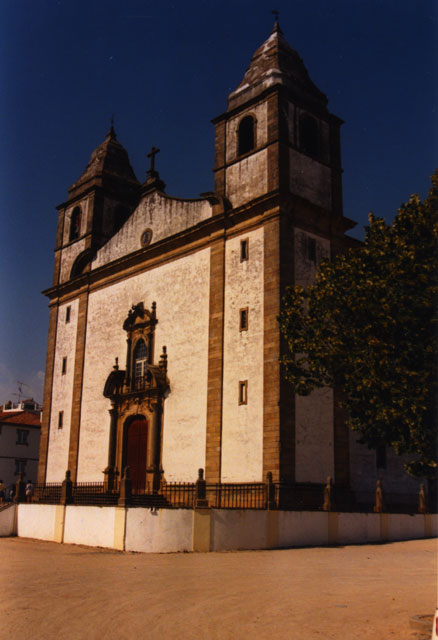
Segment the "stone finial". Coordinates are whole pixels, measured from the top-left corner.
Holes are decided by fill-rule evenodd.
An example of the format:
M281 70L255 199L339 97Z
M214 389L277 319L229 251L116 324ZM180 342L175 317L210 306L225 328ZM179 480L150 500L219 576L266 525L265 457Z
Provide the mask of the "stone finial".
M167 371L167 348L168 347L164 346L162 348L162 353L160 357L159 363L159 367L165 371L166 373Z
M377 480L376 487L375 504L372 510L376 513L381 513L383 512L385 507L384 504L383 488L381 480Z
M66 470L65 476L65 480L71 480L71 472L70 470Z
M116 372L119 368L119 366L118 361L119 361L118 357L115 357L115 363L113 367L113 368Z
M198 471L198 480L204 480L204 470L203 468L199 468Z
M333 490L332 480L331 476L328 476L326 486L325 484L324 491L324 495L323 510L326 511L332 511L333 503L333 494L332 496Z
M427 497L425 489L424 483L421 483L419 493L419 513L428 513Z

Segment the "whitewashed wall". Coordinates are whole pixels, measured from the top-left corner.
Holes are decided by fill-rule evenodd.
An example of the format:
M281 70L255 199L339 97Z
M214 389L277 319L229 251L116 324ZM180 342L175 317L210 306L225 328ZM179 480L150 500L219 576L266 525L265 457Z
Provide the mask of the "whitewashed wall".
M154 511L147 509L131 509L127 510L125 545L126 551L161 553L191 551L193 539L193 510L177 510L161 509Z
M90 546L96 546L108 548L114 548L114 539L116 507L71 506L67 506L65 516L64 539L64 543L82 544Z
M126 364L126 334L122 327L131 306L141 301L148 310L156 300L158 322L155 333L155 363L158 363L162 345L166 345L168 352L168 374L171 390L164 404L163 463L166 480L194 481L198 468L205 465L206 413L208 354L209 281L210 249L204 250L161 266L92 293L89 298L79 452L78 481L102 481L102 472L107 465L110 403L103 396L103 388L117 355L121 368Z
M16 504L11 504L8 508L0 510L0 537L8 537L16 534L15 525L16 521L15 516L15 512L17 508Z
M50 420L49 443L47 465L47 482L59 482L63 480L68 466L68 455L71 419L73 382L79 301L77 299L59 306L56 343L55 359L52 392L52 399ZM59 411L63 411L63 429L58 428ZM62 375L62 363L63 357L67 357L67 368L66 373ZM66 309L69 305L71 307L70 322L66 322Z
M314 390L308 397L296 396L295 402L296 478L297 482L325 482L329 475L333 477L334 473L333 414L333 390L328 388ZM325 258L329 256L330 242L324 238L296 229L294 246L295 250L295 284L306 287L312 284L315 278L318 264ZM316 241L316 262L309 260L307 252L307 244L310 237Z
M117 233L100 249L92 263L92 269L132 253L142 248L141 237L146 229L152 229L152 244L189 228L212 216L212 208L207 200L185 200L168 197L157 192L153 192L144 197L136 209Z
M263 443L263 286L263 252L264 229L260 228L254 231L228 240L226 244L224 339L224 374L222 445L222 482L260 481L262 477ZM248 379L248 405L238 405L238 383ZM239 310L248 306L248 331L239 331ZM249 257L248 261L240 261L240 243L243 238L248 240Z
M17 535L20 537L26 537L50 541L55 540L55 521L57 505L19 504L18 509Z

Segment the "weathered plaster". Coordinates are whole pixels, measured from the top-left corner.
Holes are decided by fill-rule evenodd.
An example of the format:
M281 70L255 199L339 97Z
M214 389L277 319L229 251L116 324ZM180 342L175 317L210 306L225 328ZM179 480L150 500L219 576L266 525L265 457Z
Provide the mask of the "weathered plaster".
M289 153L290 171L290 189L292 193L306 199L314 204L327 209L331 209L331 172L330 168L311 158L299 152L294 149L290 149Z
M74 300L66 304L61 305L59 309L54 371L52 393L47 471L47 482L59 482L63 480L68 466L68 456L72 403L73 380L78 312L78 300ZM58 417L60 411L63 411L63 428L58 430ZM66 373L62 375L62 359L67 356L67 368ZM71 307L70 322L65 322L67 305Z
M262 466L263 458L263 231L263 227L254 231L228 240L226 244L224 341L224 378L223 401L222 456L222 481L229 482L261 481L263 472ZM248 404L238 405L238 382L248 380ZM239 331L239 310L248 306L248 331ZM248 239L249 260L240 262L240 243L242 239Z
M235 208L258 197L266 193L267 189L267 178L268 156L267 149L262 149L261 151L254 153L230 166L226 170L226 195Z
M110 402L103 397L104 384L113 366L115 357L119 358L119 365L124 368L126 359L126 334L122 327L131 306L141 301L148 310L156 300L158 322L155 333L155 362L158 362L162 346L166 344L168 352L168 373L171 389L164 403L163 452L163 464L166 480L192 481L196 479L198 468L205 464L209 289L209 248L89 294L89 300L79 450L78 481L103 481L102 472L107 465L110 415Z
M64 536L64 542L72 544L82 544L90 546L96 546L108 548L113 548L114 544L114 532L116 511L117 507L107 507L79 506L75 505L73 506L67 506L65 515Z
M159 509L154 511L147 509L131 509L127 510L125 550L136 552L153 552L158 553L192 551L192 537L194 512L190 510L179 510Z
M212 209L207 200L183 200L169 197L156 192L152 192L144 197L136 209L117 233L99 250L91 265L93 269L136 251L142 248L141 235L147 228L152 230L152 244L194 226L212 215Z

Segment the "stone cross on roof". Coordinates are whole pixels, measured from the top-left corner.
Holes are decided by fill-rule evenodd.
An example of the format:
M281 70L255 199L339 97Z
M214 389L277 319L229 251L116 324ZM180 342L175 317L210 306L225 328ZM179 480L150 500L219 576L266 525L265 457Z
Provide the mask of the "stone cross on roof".
M151 158L150 172L153 173L155 170L155 155L161 150L152 145L151 151L147 154L148 159L149 158Z

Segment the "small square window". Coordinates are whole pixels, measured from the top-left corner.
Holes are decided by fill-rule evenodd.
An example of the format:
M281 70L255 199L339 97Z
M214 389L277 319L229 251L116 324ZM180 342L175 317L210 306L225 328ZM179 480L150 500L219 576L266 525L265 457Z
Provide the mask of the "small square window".
M313 238L308 237L307 240L307 256L308 260L314 263L316 263L316 240Z
M68 306L66 309L65 322L68 323L70 322L71 316L71 306Z
M246 261L249 259L249 243L248 239L244 239L246 240L241 240L240 245L240 260L241 262Z
M244 331L248 330L248 307L240 309L239 314L239 327L240 331Z
M247 403L248 396L247 392L248 388L248 381L246 380L244 381L239 381L238 400L238 404L241 405L246 405Z
M62 375L66 374L67 368L67 357L63 357L62 362Z
M58 429L62 429L63 427L63 416L64 412L63 411L59 411L58 416Z
M19 445L28 445L29 443L28 444L29 430L17 429L17 439L16 444Z

